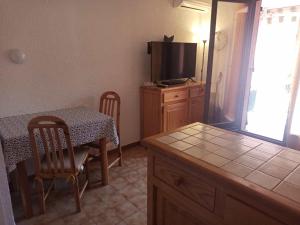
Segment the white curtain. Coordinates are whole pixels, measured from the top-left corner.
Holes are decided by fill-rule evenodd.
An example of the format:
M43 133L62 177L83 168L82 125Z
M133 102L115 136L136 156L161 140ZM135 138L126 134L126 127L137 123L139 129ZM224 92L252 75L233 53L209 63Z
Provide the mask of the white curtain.
M7 177L6 169L4 161L3 153L1 143L0 145L0 224L3 225L15 225L13 213L12 208L10 195Z

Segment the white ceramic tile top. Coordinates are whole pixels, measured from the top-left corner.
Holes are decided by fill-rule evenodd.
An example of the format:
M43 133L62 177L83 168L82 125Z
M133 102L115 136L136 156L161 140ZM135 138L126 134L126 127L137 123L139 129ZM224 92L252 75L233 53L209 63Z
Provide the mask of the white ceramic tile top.
M208 163L249 182L264 188L275 192L287 198L291 199L300 203L300 151L290 149L253 138L199 123L195 123L184 129L177 129L176 131L169 133L157 138L156 141L160 142L186 154L202 162Z
M197 134L201 131L195 129L189 128L185 129L180 132L186 133L184 134L193 135Z
M271 176L258 171L255 171L246 177L247 180L252 181L252 182L257 184L267 189L273 189L276 185L280 183L281 180L277 178Z
M201 139L205 140L209 140L215 138L215 136L209 134L204 132L201 132L195 135L194 136Z
M231 162L222 167L222 169L223 169L231 173L240 177L244 177L250 174L253 170L253 169L247 167L240 164L234 163L235 162Z
M264 161L259 159L257 159L247 155L243 155L241 156L234 161L237 163L242 164L248 167L255 169L259 167L260 165L264 163Z
M175 138L179 140L181 140L190 136L186 134L181 132L177 132L169 134L169 136Z
M195 145L201 143L201 139L198 138L193 136L191 136L189 137L184 139L181 141L187 142L187 143Z
M184 150L188 148L192 147L192 145L182 141L179 141L175 142L169 145L172 146L172 147L177 149L180 150Z
M224 165L229 162L231 161L227 159L226 159L215 154L211 154L213 153L206 155L203 157L202 156L202 160L214 165L218 167L220 167Z
M174 142L178 140L174 138L169 136L163 136L157 139L157 140L165 144L169 144Z
M200 159L204 157L206 155L210 154L212 153L206 150L198 148L200 147L194 146L190 148L186 150L185 149L185 153L186 153L195 157L196 158Z

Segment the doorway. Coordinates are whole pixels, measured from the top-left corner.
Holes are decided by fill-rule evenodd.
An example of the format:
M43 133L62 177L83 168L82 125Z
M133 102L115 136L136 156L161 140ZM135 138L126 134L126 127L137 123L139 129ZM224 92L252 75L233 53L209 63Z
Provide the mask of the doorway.
M257 32L256 44L252 46L255 50L253 61L252 70L249 81L250 85L250 89L245 100L248 103L244 109L243 121L241 129L247 132L282 142L284 138L290 106L291 93L293 80L293 74L297 61L298 46L297 37L299 30L299 8L300 0L288 1L279 1L263 0L261 10L259 14L259 22L257 27L254 27L254 32Z

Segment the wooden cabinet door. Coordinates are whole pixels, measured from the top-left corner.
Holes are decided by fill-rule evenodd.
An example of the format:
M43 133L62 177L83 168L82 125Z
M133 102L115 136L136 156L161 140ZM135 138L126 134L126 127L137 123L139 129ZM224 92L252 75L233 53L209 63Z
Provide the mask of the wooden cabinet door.
M170 198L166 195L159 189L157 189L157 192L155 204L156 204L154 208L156 211L156 225L206 225L208 224L204 223L194 216L190 214L189 210L185 208L181 208L179 203L177 204L173 203L171 198Z
M186 101L183 102L171 103L165 105L164 112L165 131L169 131L188 124L188 102Z
M203 122L204 112L204 96L199 96L201 97L195 97L190 99L190 123L199 122Z

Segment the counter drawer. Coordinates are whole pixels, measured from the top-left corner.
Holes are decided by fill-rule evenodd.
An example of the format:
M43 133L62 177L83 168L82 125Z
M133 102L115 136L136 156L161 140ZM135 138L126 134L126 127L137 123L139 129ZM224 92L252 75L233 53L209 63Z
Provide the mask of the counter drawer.
M202 179L184 171L180 167L174 166L163 160L156 158L154 162L154 176L156 177L165 183L169 185L174 189L184 195L189 199L194 201L203 207L213 212L215 201L215 188L204 181Z
M187 89L183 89L185 90L179 90L167 92L164 95L164 102L170 102L179 100L183 100L188 98L188 93Z

